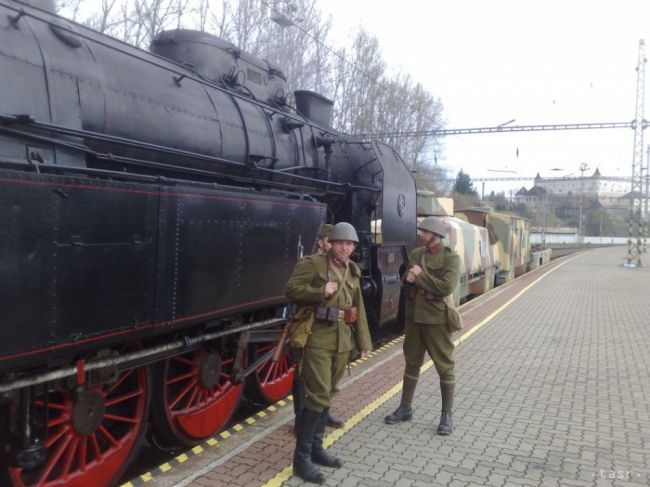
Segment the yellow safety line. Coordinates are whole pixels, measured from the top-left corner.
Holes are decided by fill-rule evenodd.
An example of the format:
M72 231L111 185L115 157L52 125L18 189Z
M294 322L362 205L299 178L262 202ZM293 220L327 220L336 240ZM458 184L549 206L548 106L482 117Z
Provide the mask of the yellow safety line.
M325 448L330 446L366 417L402 390L402 383L401 381L388 391L370 403L345 422L342 428L333 430L324 440L323 444ZM577 256L574 256L544 274L531 283L500 307L479 323L473 327L453 342L457 346L500 313L513 302L544 278ZM292 465L288 465L271 479L265 483L262 487L279 487L292 476ZM430 368L434 364L429 359L421 368L421 373Z

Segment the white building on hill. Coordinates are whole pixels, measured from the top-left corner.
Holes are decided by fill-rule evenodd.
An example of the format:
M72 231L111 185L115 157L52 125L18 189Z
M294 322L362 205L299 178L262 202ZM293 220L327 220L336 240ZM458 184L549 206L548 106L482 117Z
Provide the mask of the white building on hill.
M538 173L534 181L534 186L529 190L523 188L516 194L516 201L532 208L541 208L544 198L565 199L571 200L582 197L584 202L598 203L601 207L621 210L629 208L629 198L623 197L631 191L631 183L620 178L602 176L597 168L593 175L589 177L568 177L557 179L544 179Z

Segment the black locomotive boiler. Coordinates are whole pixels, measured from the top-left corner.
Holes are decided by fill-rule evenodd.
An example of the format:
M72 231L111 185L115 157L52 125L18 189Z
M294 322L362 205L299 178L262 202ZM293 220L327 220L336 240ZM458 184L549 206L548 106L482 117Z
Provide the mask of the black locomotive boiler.
M364 297L374 334L397 320L400 271L415 240L416 201L414 181L400 157L389 146L357 140L330 128L332 102L313 92L295 92L297 110L288 105L282 71L208 34L184 30L162 33L153 41L151 53L124 44L21 1L0 0L0 367L1 484L15 486L99 486L112 484L135 454L148 428L160 443L192 445L218 432L232 414L244 392L273 402L289 393L293 372L281 347L287 303L282 289L296 261L311 250L322 222L350 221L362 239L355 257L363 272ZM372 229L381 220L381 240Z

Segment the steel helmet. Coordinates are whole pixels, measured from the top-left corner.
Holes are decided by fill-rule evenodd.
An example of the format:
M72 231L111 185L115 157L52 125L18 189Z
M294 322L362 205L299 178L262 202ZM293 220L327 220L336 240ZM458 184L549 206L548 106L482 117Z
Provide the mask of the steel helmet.
M358 236L355 229L350 223L344 222L339 222L333 227L329 237L329 242L336 241L342 241L340 240L351 241L359 244Z
M445 224L445 220L439 217L431 216L424 219L418 224L417 228L421 230L427 231L444 237L448 232L448 230Z
M317 238L320 238L329 237L333 228L333 225L325 223L320 228L318 233Z

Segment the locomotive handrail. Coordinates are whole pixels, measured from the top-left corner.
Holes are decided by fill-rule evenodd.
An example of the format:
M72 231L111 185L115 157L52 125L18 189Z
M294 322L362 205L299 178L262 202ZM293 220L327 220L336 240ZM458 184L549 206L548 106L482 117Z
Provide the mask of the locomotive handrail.
M206 176L219 176L237 180L237 176L227 175L216 172L161 163L97 152L85 146L40 135L4 127L3 124L26 126L61 134L68 135L105 142L117 143L136 148L145 149L176 156L188 157L194 159L234 166L239 168L291 178L341 188L345 190L363 190L373 192L381 192L378 188L343 183L293 174L289 175L280 170L264 168L254 165L199 153L149 143L80 129L74 129L54 124L37 121L29 116L1 114L0 119L0 130L17 135L28 137L82 151L104 160L111 160L154 167ZM288 184L275 181L261 181L241 177L242 181L253 181L258 184L280 185L284 186Z
M251 101L274 113L279 111L273 107L254 98L249 97L219 85L219 84L204 77L191 75L192 71L185 66L172 60L106 35L100 33L115 42L127 46L128 49L123 49L74 30L63 25L57 24L13 6L0 1L0 6L20 14L55 27L60 30L76 35L90 42L94 43L165 70L171 73L173 78L180 76L208 86L243 100ZM95 33L92 29L57 14L23 2L19 0L13 0L17 3L72 24L79 28ZM288 112L281 112L286 116L305 124L317 130L335 135L340 135L337 131L315 124L306 119L298 117ZM176 66L183 71L181 73L161 63L157 63L150 59L127 51L133 49L143 52L152 57Z
M180 351L189 351L201 344L221 337L241 332L283 324L287 321L283 318L273 318L219 331L195 337L187 336L169 343L125 354L115 358L88 361L82 366L85 372L109 367L122 366L122 370L141 365L158 360L166 355ZM28 378L0 383L0 394L14 390L32 386L77 375L80 367L74 366L50 372L41 374Z
M182 172L199 176L208 176L213 177L217 175L235 181L252 184L261 184L286 190L302 190L314 195L314 187L285 183L277 181L260 181L253 178L218 173L199 169L173 165L114 155L109 153L98 153L85 146L61 140L3 127L0 123L0 132L31 138L38 141L50 143L83 152L104 161L117 162L144 167L172 170L176 172ZM116 177L118 179L132 179L179 184L188 183L186 180L163 176L152 176L136 173L132 173L58 164L37 163L33 161L2 157L0 165L23 166L30 166L38 172L45 171L50 172L63 171L91 175L92 174ZM191 180L192 184L204 185L208 188L214 189L214 183L197 180ZM343 191L331 191L330 194L344 195ZM241 189L241 186L226 186L231 189Z

